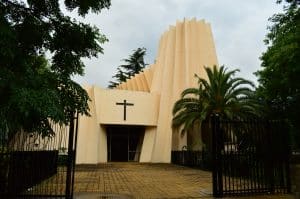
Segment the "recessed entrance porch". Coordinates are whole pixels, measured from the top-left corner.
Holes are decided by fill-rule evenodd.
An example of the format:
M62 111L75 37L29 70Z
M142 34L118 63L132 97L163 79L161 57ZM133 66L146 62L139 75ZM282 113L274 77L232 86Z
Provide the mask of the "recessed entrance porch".
M114 125L110 125L106 127L107 137L107 153L108 151L107 161L114 162L130 162L132 161L139 162L140 155L142 147L144 137L145 127L141 126L134 126Z

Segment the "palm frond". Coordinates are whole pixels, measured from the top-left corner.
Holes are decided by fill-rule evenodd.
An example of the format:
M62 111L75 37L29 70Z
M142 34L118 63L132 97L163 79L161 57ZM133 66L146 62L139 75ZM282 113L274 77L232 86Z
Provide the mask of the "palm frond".
M227 71L227 67L223 66L220 67L214 66L212 68L208 67L204 67L207 76L207 80L195 74L195 78L197 78L198 84L198 88L189 88L184 90L181 94L181 98L174 104L173 111L173 126L179 126L184 125L184 129L191 127L195 121L199 121L200 123L207 118L213 113L217 113L226 118L241 117L245 117L249 115L255 116L259 112L256 110L260 107L255 99L254 101L252 88L256 87L253 82L239 77L235 77L235 74L240 71L238 69Z

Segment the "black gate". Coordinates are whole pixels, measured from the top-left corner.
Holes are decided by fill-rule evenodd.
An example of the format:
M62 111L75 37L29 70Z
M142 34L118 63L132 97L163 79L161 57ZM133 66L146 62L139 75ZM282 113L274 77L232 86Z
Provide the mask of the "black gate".
M213 139L212 147L213 163L213 195L220 197L230 195L242 195L266 193L290 193L289 157L288 130L282 122L276 121L261 121L257 120L245 121L231 121L221 120L218 116L214 116L211 123Z
M76 149L78 121L75 117L68 126L56 124L52 124L52 128L56 134L44 136L34 133L30 133L20 132L15 134L13 138L8 138L7 133L0 133L0 198L17 198L24 197L28 198L54 197L58 198L59 197L69 199L73 198L74 176Z

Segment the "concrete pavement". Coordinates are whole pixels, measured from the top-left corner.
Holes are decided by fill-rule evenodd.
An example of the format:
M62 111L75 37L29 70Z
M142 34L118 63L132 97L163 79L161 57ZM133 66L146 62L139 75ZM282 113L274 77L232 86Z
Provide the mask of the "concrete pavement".
M172 199L203 198L212 199L212 181L210 172L175 165L169 164L150 164L128 163L108 163L95 166L77 166L75 174L75 184L74 188L75 192L75 199L100 199L104 198L119 199L141 199L145 198L158 199ZM261 199L265 198L274 199L293 199L293 195L264 195L262 196L241 197L244 199L257 198Z

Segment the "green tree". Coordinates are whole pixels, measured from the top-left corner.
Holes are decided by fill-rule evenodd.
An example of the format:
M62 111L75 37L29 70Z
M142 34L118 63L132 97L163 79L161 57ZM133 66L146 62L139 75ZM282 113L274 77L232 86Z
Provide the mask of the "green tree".
M146 65L144 61L144 57L146 54L146 49L144 48L139 48L135 50L134 50L133 54L128 57L130 58L122 60L127 63L125 64L120 66L125 72L128 77L134 76L134 75L138 73L144 69Z
M286 0L284 8L284 13L274 14L269 20L273 23L272 26L268 27L269 32L266 36L265 42L268 47L261 57L262 63L262 69L255 74L258 76L259 86L257 92L257 94L266 105L265 116L271 119L287 119L291 126L292 133L294 137L293 140L298 147L300 147L300 83L299 79L300 73L300 12L299 6L300 2L296 0ZM282 1L278 1L280 4Z
M128 59L121 60L125 62L125 64L119 66L117 70L118 70L117 74L112 77L116 79L115 81L111 81L110 80L108 88L113 88L122 82L123 82L127 81L125 80L133 76L141 71L145 68L147 64L146 65L144 61L144 57L146 54L146 49L144 48L138 48L135 50L133 50L133 54L130 55Z
M109 84L108 88L113 88L115 87L122 82L125 82L126 81L128 77L125 72L123 72L120 68L119 66L117 69L117 74L112 77L116 79L115 81L110 81Z
M217 114L224 119L240 119L258 115L258 104L255 99L253 93L254 84L251 82L242 78L233 76L240 70L227 71L223 65L218 69L215 65L213 68L205 67L206 75L207 73L208 80L195 75L198 80L199 86L198 88L188 88L183 91L179 100L175 104L173 108L173 119L172 123L175 128L183 125L185 132L192 128L196 124L201 127L203 121L208 120L212 114ZM210 135L202 134L202 140L208 145Z
M0 133L8 132L11 138L18 131L23 130L26 132L37 132L45 136L53 133L49 123L51 121L63 123L67 123L70 119L70 115L75 111L82 114L88 114L88 103L89 98L85 90L70 78L74 75L82 75L84 71L84 65L80 58L97 57L98 53L102 53L103 49L100 45L107 40L105 36L101 34L97 28L90 25L79 22L65 15L60 8L60 4L58 0L29 0L25 1L9 0L2 0L0 3L0 97ZM110 0L92 0L88 1L70 0L64 0L64 6L70 11L77 10L79 15L84 16L90 11L97 13L104 8L109 8L110 4Z

